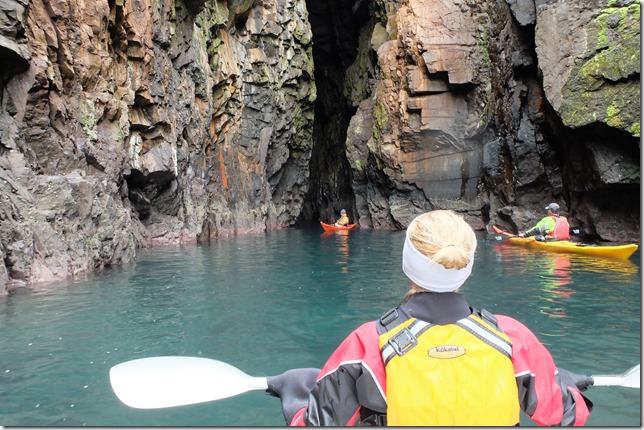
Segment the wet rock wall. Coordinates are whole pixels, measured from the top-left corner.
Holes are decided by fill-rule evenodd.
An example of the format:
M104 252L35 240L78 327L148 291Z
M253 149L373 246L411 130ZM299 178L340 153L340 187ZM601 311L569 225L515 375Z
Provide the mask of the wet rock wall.
M0 228L0 286L61 279L132 261L140 247L203 242L226 235L251 233L289 226L299 213L307 185L315 88L307 11L302 1L53 0L3 1L0 5L2 75L0 125Z
M519 231L538 221L547 202L558 201L567 215L598 241L640 241L640 57L640 3L630 0L563 1L393 0L0 0L0 256L0 288L78 276L107 266L131 263L140 247L201 243L228 235L256 233L334 217L344 207L362 228L401 229L422 210L449 208L463 214L478 231L494 224Z

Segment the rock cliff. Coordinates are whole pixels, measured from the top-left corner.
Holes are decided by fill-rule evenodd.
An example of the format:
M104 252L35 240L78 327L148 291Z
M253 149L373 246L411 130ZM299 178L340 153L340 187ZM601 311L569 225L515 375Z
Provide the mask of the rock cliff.
M492 223L523 230L543 215L543 205L557 200L575 225L583 225L591 236L604 241L639 241L640 208L640 4L634 0L601 0L571 4L562 0L453 0L0 0L0 238L0 292L14 285L72 277L135 259L138 248L167 244L198 243L229 235L261 232L334 217L342 207L364 228L402 229L419 211L446 207L464 214L473 227L483 231Z

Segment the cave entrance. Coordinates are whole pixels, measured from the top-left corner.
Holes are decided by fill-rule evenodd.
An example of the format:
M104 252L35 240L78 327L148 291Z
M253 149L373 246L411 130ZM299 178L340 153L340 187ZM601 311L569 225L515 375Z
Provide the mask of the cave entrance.
M342 208L346 209L352 222L356 222L357 218L350 166L345 151L347 132L349 122L356 112L359 100L349 100L350 95L357 92L350 89L350 82L355 82L357 68L352 66L358 59L360 47L360 35L364 30L370 34L373 27L373 14L371 10L371 1L321 0L306 0L313 37L313 55L317 93L313 131L313 142L310 163L309 191L306 197L300 220L307 222L328 221L337 219Z

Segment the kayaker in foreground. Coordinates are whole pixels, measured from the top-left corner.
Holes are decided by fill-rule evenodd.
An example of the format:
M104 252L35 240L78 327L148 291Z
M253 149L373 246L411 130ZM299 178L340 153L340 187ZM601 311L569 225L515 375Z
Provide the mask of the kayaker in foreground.
M547 216L541 219L535 226L528 230L523 234L518 235L522 237L527 237L534 236L536 240L540 241L555 240L570 240L570 227L567 218L561 215L560 214L560 206L556 203L551 203L544 208L547 210Z
M403 271L410 280L410 289L399 305L384 314L379 320L365 323L350 334L333 353L322 369L295 369L268 379L268 393L281 398L284 417L289 425L350 426L355 425L476 426L518 425L521 409L539 425L583 425L589 417L592 403L579 392L588 386L577 387L574 375L564 369L557 369L549 352L530 330L513 318L471 308L458 290L471 274L477 243L474 232L464 220L453 212L440 210L426 213L413 220L407 230L403 251Z
M346 213L346 209L342 209L340 218L335 222L335 226L343 226L345 227L349 225L349 219Z

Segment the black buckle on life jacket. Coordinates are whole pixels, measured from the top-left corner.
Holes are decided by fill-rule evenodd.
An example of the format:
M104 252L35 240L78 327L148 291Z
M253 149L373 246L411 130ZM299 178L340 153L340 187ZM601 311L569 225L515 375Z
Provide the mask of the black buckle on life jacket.
M375 413L359 421L359 426L387 426L387 421L386 414Z
M386 327L393 322L397 320L399 316L397 308L393 308L391 309L381 316L380 321L381 324Z
M398 306L398 307L393 308L383 314L379 320L379 324L377 327L379 335L383 334L391 330L410 318L411 318L410 314L403 308Z
M401 356L405 354L415 346L418 342L416 337L407 327L395 335L390 338L388 342L393 348L397 355Z
M480 309L479 314L484 321L485 321L493 327L499 329L498 322L495 316L490 312L485 309Z

